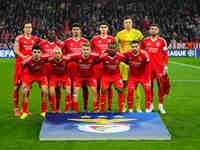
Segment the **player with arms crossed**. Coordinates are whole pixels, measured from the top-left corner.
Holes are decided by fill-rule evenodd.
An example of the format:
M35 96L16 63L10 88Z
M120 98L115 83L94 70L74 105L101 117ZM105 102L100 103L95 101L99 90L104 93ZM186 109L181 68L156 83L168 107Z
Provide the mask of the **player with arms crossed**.
M108 35L109 27L107 23L105 22L101 22L99 26L100 35L94 36L90 42L90 46L93 52L95 52L99 54L100 55L104 53L108 50L108 43L111 42L115 41L114 37ZM100 100L100 90L101 86L100 84L103 71L103 68L102 63L100 63L96 65L94 69L95 70L95 74L97 79L97 87L98 99L98 103ZM109 87L108 94L108 110L111 111L112 111L111 106L112 106L112 102L113 92L111 87Z
M128 85L128 98L127 96L129 112L133 112L133 94L135 91L139 83L141 83L143 87L145 92L145 96L146 112L150 112L151 94L151 75L150 60L147 52L144 51L140 49L139 42L140 41L132 41L131 48L132 49L128 51L123 53L123 56L124 54L126 64L130 66L129 76Z
M73 108L75 112L78 112L78 96L80 89L80 87L84 84L90 86L93 94L93 110L94 112L98 112L97 92L97 82L95 77L94 76L93 72L93 68L96 63L98 63L99 55L95 53L91 53L90 50L90 45L87 43L83 43L82 46L82 52L77 54L67 55L72 58L69 60L77 62L78 71L77 74L74 79L74 89Z
M115 36L116 42L120 44L120 52L122 52L127 51L131 49L131 44L133 40L137 40L141 42L143 38L143 34L138 30L133 28L133 21L131 17L130 16L126 16L123 21L124 27L125 29L117 33L116 38ZM128 76L129 72L129 66L122 62L121 62L120 66L120 70L124 84L124 94L127 95ZM141 112L140 103L140 91L138 87L136 90L136 102L137 112Z
M108 45L108 49L105 53L100 56L100 62L104 63L103 64L103 74L101 80L101 91L102 89L101 96L101 112L103 112L105 111L106 99L108 91L110 85L113 84L116 89L118 93L118 100L119 108L119 112L123 112L124 99L123 86L123 82L120 74L120 70L119 68L120 62L122 62L124 57L123 56L123 55L118 52L117 46L116 42L109 42Z
M88 40L82 37L81 36L81 28L80 24L76 23L75 22L72 26L72 37L68 39L64 42L63 54L65 55L68 54L72 54L81 53L82 51L82 43L88 43ZM73 100L73 87L74 89L73 82L75 77L77 73L77 63L75 62L72 62L68 63L68 70L70 75L71 83L71 97ZM83 83L82 89L83 87L83 93L84 105L84 109L87 113L88 98L89 92L88 94L88 89ZM73 102L72 100L72 104L73 106Z
M159 107L159 109L160 113L165 114L166 112L163 107L163 103L164 99L162 92L162 90L160 84L160 78L164 75L168 74L168 53L167 44L165 40L161 37L159 35L159 26L156 24L152 24L149 29L149 32L150 36L144 39L141 44L141 48L146 50L148 52L150 59L151 67L152 71L151 73L152 77L151 82L151 88L152 94L151 92L152 98L153 96L153 85L154 79L156 79L158 86ZM153 110L153 98L152 99L151 110Z
M13 93L14 111L14 115L18 117L20 114L18 107L19 99L19 88L21 87L22 81L22 76L23 74L21 64L22 60L27 57L27 56L32 54L32 48L35 43L39 40L38 38L32 35L31 36L32 30L32 25L30 22L26 22L24 25L24 30L23 28L24 33L16 37L14 47L14 51L16 55L16 60L14 74L14 88ZM31 113L28 114L31 115Z
M42 50L38 44L37 44L33 46L32 51L32 56L30 56L23 60L22 65L24 72L24 74L22 80L22 89L23 97L22 110L22 114L20 118L23 119L27 118L28 114L28 103L29 93L32 86L32 84L34 81L38 82L38 83L41 88L43 94L42 95L41 112L41 116L45 117L46 111L47 113L48 95L48 83L47 78L44 72L44 63L47 62L48 58L48 55L43 55L42 57Z

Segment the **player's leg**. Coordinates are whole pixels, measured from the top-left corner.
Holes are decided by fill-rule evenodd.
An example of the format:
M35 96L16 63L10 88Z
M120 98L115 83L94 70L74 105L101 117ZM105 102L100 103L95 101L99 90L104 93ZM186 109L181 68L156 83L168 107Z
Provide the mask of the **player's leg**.
M41 98L42 102L41 103L41 116L45 117L47 111L48 99L48 86L46 85L41 85L41 89L43 94Z
M128 97L127 95L128 106L129 112L133 112L133 108L134 96L133 97L134 92L137 87L137 82L133 80L129 80L128 83Z
M110 86L111 82L109 82L109 77L103 75L101 79L101 91L100 100L101 112L104 112L105 110L106 100L107 102L106 97L107 99L109 84Z
M74 90L73 99L73 110L74 112L78 112L78 97L80 89L80 87L74 86Z
M97 88L93 86L91 86L91 90L93 95L93 112L98 112L99 111L98 108L97 93Z
M57 112L60 112L60 108L61 96L61 87L60 86L56 86L55 90L56 96L56 108Z
M20 118L22 119L26 119L28 116L28 104L29 94L28 94L30 90L30 87L25 85L25 83L23 83L22 88L22 101L23 99L22 104L22 114Z
M82 87L82 92L84 104L84 111L87 112L88 110L88 103L89 93L87 85L84 81Z
M19 90L21 85L21 81L20 76L21 78L20 68L18 68L22 66L20 64L16 62L15 66L14 75L14 82L13 97L14 110L14 114L17 118L18 117L20 116L20 112L18 107L19 101Z
M50 85L49 89L50 97L50 104L52 111L53 112L57 112L57 110L55 106L55 97L56 93L55 90L55 86L52 85L52 81L50 79Z
M71 95L71 86L70 85L66 85L64 86L66 95L65 96L65 108L64 112L69 112L69 109L72 108L72 104Z
M118 100L119 112L123 112L124 111L123 107L124 109L124 99L123 86L123 82L120 75L118 76L116 76L116 78L114 82L114 85L118 93Z
M141 83L144 89L145 95L145 104L146 112L150 112L153 110L150 109L151 101L151 97L152 99L151 94L151 81L147 81L143 80Z
M140 103L141 99L140 87L138 86L135 90L135 95L133 95L137 98L135 99L136 107L136 111L138 112L142 112L141 105L141 101Z
M112 109L112 102L113 94L112 85L110 83L108 90L108 111L110 111L111 113Z

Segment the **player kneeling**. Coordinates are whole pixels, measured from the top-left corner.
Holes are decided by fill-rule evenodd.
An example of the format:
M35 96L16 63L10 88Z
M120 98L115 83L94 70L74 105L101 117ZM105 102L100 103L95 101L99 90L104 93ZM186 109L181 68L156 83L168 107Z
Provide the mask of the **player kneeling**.
M103 74L101 80L101 100L100 98L101 104L101 112L104 112L105 109L106 99L109 87L113 83L118 93L118 100L119 108L119 112L123 112L124 100L124 94L122 89L123 87L123 82L121 77L120 72L119 66L121 61L123 61L124 57L118 52L117 51L117 45L115 42L112 42L108 43L108 51L100 57L100 60L103 64Z
M71 82L69 76L67 72L67 66L68 60L66 56L63 56L61 49L59 47L55 47L54 50L53 57L49 58L49 65L50 63L51 72L49 76L49 82L50 98L50 102L51 108L53 112L59 112L60 110L55 108L55 98L56 94L55 89L56 88L62 84L66 92L65 101L65 108L64 112L68 112L72 104L71 99Z
M145 96L146 112L150 112L151 94L151 73L149 62L149 57L147 53L139 48L139 41L133 41L131 45L131 50L122 54L125 56L125 63L129 65L130 66L130 70L128 84L128 98L127 96L129 112L133 112L133 93L137 87L139 83L141 83L143 87L145 92Z
M42 54L42 50L38 45L34 45L32 49L32 56L27 57L24 61L23 59L22 65L24 73L22 80L22 91L23 97L22 108L22 112L21 119L25 119L28 115L28 99L30 90L34 81L38 82L39 86L41 87L42 93L41 113L41 114L44 118L47 111L48 93L48 83L47 78L44 72L44 69L43 64L48 61L48 56L46 55L40 55Z
M95 53L91 53L90 51L90 47L88 43L83 43L82 46L82 52L78 54L67 55L72 58L69 60L77 62L77 66L78 70L77 75L75 75L74 80L74 87L73 104L73 108L75 112L78 112L78 95L80 90L80 86L81 88L83 84L90 86L93 94L93 110L94 112L98 112L98 108L97 93L97 82L94 76L93 69L94 65L96 64L98 59L99 59L99 55Z

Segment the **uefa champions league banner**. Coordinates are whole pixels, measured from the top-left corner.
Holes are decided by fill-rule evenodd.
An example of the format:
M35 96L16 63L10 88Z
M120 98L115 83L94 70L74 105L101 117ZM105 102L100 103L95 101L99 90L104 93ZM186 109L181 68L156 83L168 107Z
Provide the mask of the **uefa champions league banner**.
M200 57L200 55L197 55L197 51L199 51L199 49L168 49L168 57Z
M16 57L13 49L11 48L12 49L6 48L0 48L0 58L15 58Z

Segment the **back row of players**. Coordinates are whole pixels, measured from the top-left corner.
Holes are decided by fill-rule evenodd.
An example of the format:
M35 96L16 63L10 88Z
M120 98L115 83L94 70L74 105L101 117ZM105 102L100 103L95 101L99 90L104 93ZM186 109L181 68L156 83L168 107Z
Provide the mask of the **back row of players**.
M156 24L152 24L149 29L150 36L144 39L142 34L139 30L132 28L133 24L131 17L124 17L124 29L117 34L115 38L108 34L109 27L104 21L99 25L100 35L94 37L90 42L81 36L81 26L76 23L72 25L72 37L68 39L64 42L57 40L54 32L48 32L46 41L31 35L32 29L31 23L24 24L24 34L18 36L15 41L14 50L16 54L16 59L14 79L14 89L13 93L14 109L14 115L19 116L23 119L32 114L28 110L28 98L33 81L37 81L41 88L41 115L46 116L48 100L53 112L60 112L61 86L65 89L65 112L73 111L78 113L78 96L81 86L83 90L84 110L87 111L88 99L88 90L87 86L90 86L93 94L93 112L105 112L106 98L108 98L108 111L111 111L113 92L111 85L113 84L118 93L119 112L125 112L125 98L127 94L128 108L129 112L133 112L133 94L136 90L136 111L141 113L140 102L140 91L137 84L141 83L145 92L145 98L146 112L150 112L154 110L153 103L153 82L155 78L158 84L159 111L164 114L166 113L163 107L164 95L168 93L169 89L163 90L160 79L164 76L168 74L168 54L167 45L164 39L159 36L159 26ZM22 84L22 107L20 112L18 106L19 100L19 89ZM120 52L118 49L120 44Z

